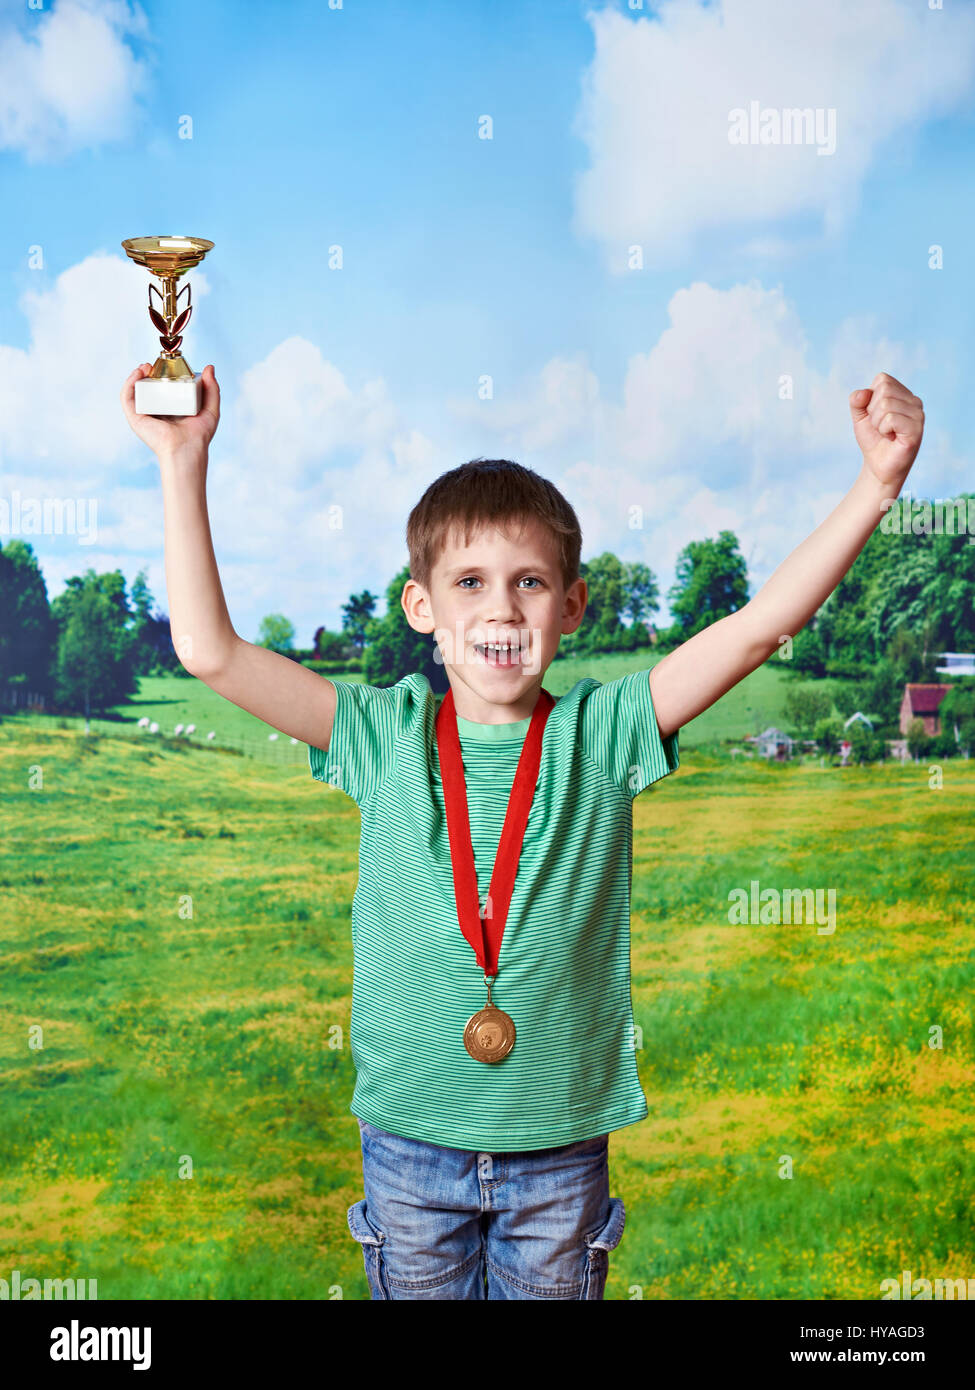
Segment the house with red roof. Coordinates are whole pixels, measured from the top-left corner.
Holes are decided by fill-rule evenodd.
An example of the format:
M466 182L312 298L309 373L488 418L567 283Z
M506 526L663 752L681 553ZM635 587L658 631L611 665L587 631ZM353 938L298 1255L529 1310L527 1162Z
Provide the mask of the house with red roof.
M941 732L940 706L947 692L952 688L950 684L914 683L905 684L900 710L899 725L902 734L906 735L913 719L921 719L926 735L933 736Z

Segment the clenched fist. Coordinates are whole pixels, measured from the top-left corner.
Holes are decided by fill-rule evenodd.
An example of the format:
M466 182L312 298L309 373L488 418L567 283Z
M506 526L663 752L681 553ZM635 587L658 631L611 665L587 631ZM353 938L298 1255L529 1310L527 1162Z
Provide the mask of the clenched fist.
M900 382L885 372L874 377L870 388L862 388L851 393L849 400L855 436L867 465L882 484L903 483L917 455L923 434L924 414L922 401Z

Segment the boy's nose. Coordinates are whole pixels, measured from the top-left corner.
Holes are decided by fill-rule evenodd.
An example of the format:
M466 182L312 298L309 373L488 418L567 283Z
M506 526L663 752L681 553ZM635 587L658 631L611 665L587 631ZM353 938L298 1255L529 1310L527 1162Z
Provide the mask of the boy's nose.
M501 628L510 628L519 629L524 626L523 616L517 608L500 605L486 610L482 616L482 625L489 630L495 630Z

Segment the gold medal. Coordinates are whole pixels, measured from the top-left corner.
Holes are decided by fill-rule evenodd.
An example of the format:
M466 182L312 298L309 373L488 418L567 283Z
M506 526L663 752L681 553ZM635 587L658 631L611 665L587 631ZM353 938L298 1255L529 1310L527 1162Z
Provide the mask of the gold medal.
M463 1039L465 1048L474 1059L482 1062L493 1063L502 1060L511 1050L515 1041L515 1026L509 1014L491 1004L491 986L488 980L488 1004L468 1020L464 1032Z

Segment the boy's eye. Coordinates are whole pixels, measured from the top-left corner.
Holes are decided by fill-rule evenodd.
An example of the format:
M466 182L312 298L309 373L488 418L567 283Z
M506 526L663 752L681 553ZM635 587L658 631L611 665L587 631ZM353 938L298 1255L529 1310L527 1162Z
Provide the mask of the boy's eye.
M466 576L457 582L463 586L467 585L468 580L473 580L476 582L481 582L474 576ZM525 576L524 578L529 580L536 586L540 586L542 582L537 576Z

